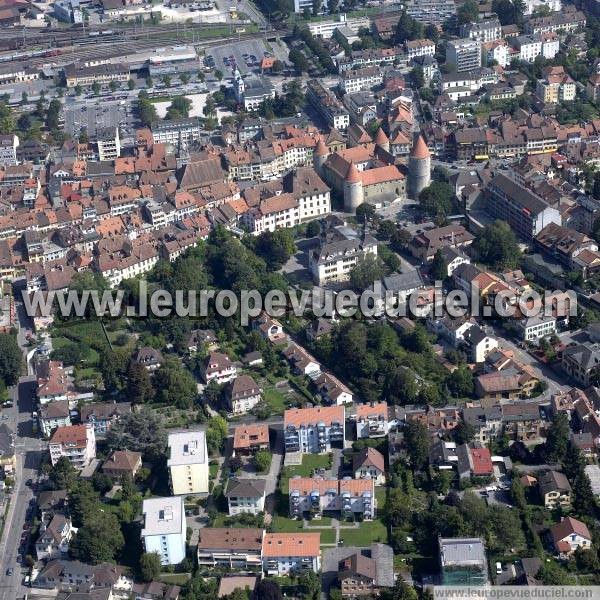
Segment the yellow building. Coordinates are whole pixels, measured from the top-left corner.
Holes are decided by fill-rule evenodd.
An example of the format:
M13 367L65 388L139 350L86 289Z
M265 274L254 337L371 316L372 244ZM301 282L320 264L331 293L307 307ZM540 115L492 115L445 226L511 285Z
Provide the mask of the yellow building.
M168 443L170 454L167 464L170 474L171 487L174 495L201 493L209 493L209 471L207 445L204 431L187 431L179 433L169 434Z

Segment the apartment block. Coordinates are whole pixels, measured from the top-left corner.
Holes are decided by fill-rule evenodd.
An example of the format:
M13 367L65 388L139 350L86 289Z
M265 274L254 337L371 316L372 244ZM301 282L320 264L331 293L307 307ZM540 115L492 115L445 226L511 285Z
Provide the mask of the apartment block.
M356 413L356 427L357 439L366 438L385 437L389 431L388 406L386 402L368 403L358 405Z
M226 567L239 570L260 570L262 563L262 546L265 533L263 529L251 528L212 528L204 527L199 530L199 540L197 550L198 564L202 567Z
M330 126L340 131L345 131L350 124L349 114L347 110L333 92L323 86L323 84L317 80L310 80L307 85L307 97L309 101L321 114Z
M453 65L457 72L468 71L481 67L482 54L481 53L481 41L478 39L471 39L467 38L465 39L453 40L448 43L446 53L446 62Z
M49 447L51 462L54 467L60 458L66 457L76 469L82 469L90 464L96 455L96 442L94 430L91 425L67 425L69 426L58 427L54 432L49 442Z
M256 515L264 511L266 481L263 479L253 479L229 478L225 492L225 497L227 498L229 515L232 516L244 513Z
M330 452L333 445L343 444L345 433L345 410L343 405L335 406L285 410L284 418L284 435L286 452L317 453L323 453Z
M345 71L340 75L340 87L344 93L353 93L368 90L383 83L383 73L379 67L366 67L365 68Z
M266 533L263 539L262 552L263 569L267 575L284 576L294 572L306 570L319 571L321 563L320 546L320 533Z
M518 236L528 241L535 237L540 231L550 223L561 224L562 220L559 211L551 206L537 194L518 184L504 174L497 174L488 186L488 210L492 216L507 221Z
M346 479L342 480L315 478L298 478L289 479L289 509L291 518L303 519L307 515L313 518L319 518L325 513L333 512L340 513L342 518L358 517L367 520L371 520L375 517L376 505L374 490L375 483L373 479Z
M461 38L478 40L483 43L496 41L502 39L502 29L500 21L496 18L476 22L466 23L461 26L460 31Z
M177 565L186 557L186 523L183 497L172 496L166 497L145 499L142 506L143 520L143 527L141 533L145 553L159 553L161 565Z
M168 443L170 455L167 462L170 474L170 481L172 490L175 495L201 493L209 493L209 463L205 431L185 431L187 432L169 434Z

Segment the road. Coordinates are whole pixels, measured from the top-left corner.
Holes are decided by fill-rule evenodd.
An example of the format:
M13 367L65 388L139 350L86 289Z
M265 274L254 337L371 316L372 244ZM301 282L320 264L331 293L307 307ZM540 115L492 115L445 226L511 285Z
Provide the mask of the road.
M15 489L11 496L11 501L0 545L0 553L2 557L0 576L0 600L12 600L24 594L26 589L21 584L23 576L20 565L16 561L27 510L34 492L26 483L29 479L36 480L43 453L43 443L32 430L31 414L34 409L35 377L28 375L21 378L18 385L9 390L14 406L2 412L10 417L5 421L16 433L15 442L16 466ZM19 327L18 341L25 355L28 349L25 345L26 337L29 326L22 307L18 305ZM14 569L12 576L7 575L8 568Z

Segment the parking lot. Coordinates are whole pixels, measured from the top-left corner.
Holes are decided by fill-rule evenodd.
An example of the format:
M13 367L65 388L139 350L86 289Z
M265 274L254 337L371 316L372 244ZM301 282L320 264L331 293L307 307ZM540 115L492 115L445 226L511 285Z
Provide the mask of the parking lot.
M82 129L87 129L88 136L93 137L98 129L109 127L116 127L120 125L122 133L126 133L127 124L131 117L130 113L131 109L128 104L115 101L98 100L94 101L89 101L83 104L65 105L65 130L72 136L78 136Z
M277 44L267 46L263 40L247 40L214 47L206 55L206 59L205 66L221 70L226 77L230 76L235 65L243 76L252 71L256 71L260 69L260 64L264 56L271 56L280 60L286 60L285 54ZM214 64L210 62L209 56L213 58Z

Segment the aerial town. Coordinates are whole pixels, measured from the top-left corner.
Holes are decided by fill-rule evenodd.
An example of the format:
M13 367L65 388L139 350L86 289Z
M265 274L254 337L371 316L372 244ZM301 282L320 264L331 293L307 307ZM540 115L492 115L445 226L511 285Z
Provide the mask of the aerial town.
M551 586L600 587L600 0L0 0L0 600L335 600L380 597L385 600L430 600L444 589ZM138 311L150 296L177 297L184 291L216 296L203 312ZM262 305L247 316L238 300L251 292L259 298L284 297L277 315ZM88 303L66 310L64 301L90 296L121 300L117 311ZM345 299L360 298L360 310L345 311ZM295 296L312 300L299 311Z

